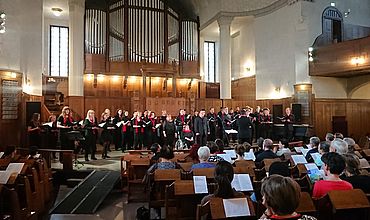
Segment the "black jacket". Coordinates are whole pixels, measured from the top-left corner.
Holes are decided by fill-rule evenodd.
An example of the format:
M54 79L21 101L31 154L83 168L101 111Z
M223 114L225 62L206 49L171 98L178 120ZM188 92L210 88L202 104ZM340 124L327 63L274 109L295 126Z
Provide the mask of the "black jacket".
M245 116L243 116L238 119L237 120L238 134L238 138L250 138L252 135L253 126L254 126L249 117Z
M198 133L202 135L207 135L210 130L210 129L207 117L202 117L204 118L198 117L196 117L194 121L194 133Z

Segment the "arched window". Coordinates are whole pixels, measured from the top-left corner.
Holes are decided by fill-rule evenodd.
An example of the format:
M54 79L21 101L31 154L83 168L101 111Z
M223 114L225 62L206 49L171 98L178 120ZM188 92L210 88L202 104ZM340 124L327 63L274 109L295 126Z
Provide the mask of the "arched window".
M322 20L323 38L324 38L322 43L327 44L335 43L340 42L343 40L343 18L342 14L337 8L333 7L327 7L323 12L322 16Z

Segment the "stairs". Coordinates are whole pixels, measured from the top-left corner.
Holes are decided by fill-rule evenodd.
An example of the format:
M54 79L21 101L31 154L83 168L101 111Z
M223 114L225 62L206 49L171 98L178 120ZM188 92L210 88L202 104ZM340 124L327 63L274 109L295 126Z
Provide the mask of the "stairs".
M51 209L50 214L93 214L111 191L115 185L120 179L120 172L116 171L96 171L94 170L81 182L75 187L71 191L66 197L57 204Z

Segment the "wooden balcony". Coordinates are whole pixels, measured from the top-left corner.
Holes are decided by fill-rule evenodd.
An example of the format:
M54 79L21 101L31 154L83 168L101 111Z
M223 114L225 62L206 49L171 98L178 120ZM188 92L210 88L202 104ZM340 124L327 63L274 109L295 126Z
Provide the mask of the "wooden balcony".
M346 77L346 78L363 75L370 74L370 37L367 37L333 44L313 49L312 53L314 60L309 63L309 76L336 77Z

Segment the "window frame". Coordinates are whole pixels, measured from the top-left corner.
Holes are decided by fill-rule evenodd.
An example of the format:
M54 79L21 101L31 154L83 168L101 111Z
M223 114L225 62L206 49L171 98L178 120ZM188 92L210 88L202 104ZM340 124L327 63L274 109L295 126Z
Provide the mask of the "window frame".
M49 71L48 76L53 77L68 77L69 75L69 28L68 26L56 25L50 25L49 28ZM52 75L51 69L52 59L51 61L52 53L52 29L53 27L57 27L59 31L59 60L58 58L59 64L59 68L58 75ZM61 40L60 33L61 28L66 28L67 30L68 35L67 42L68 47L67 48L67 76L61 76L60 67L60 54L61 48L60 44Z
M214 83L218 82L217 81L216 76L216 65L217 67L216 60L216 42L214 41L204 41L204 45L206 44L208 45L207 58L208 58L206 61L206 56L204 56L205 60L204 64L206 64L207 62L208 71L209 72L205 73L205 82ZM214 69L213 78L215 80L211 81L210 80L209 67L210 67L209 60L209 56L210 54L209 49L209 45L212 44L213 44L213 58L214 62L213 69Z

